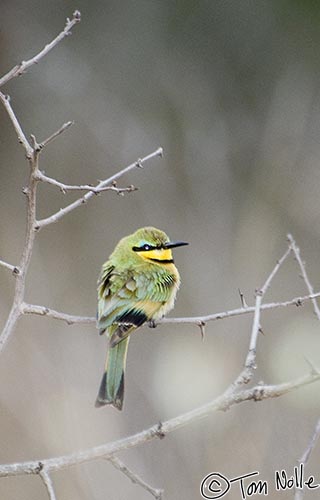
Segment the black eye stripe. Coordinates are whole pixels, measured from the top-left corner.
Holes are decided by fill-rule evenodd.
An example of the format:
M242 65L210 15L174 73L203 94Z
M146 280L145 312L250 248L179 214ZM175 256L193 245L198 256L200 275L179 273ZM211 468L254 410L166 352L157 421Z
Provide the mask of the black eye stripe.
M138 247L134 246L133 248L132 246L132 250L136 252L147 251L151 251L159 249L159 250L163 248L162 246L153 246L149 244L143 244L142 246Z

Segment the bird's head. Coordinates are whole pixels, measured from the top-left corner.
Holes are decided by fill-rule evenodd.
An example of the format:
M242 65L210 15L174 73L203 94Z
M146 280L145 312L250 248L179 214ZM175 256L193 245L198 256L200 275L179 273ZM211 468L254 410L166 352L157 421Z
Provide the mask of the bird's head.
M134 233L122 239L119 243L116 249L117 253L120 251L123 257L126 255L127 258L131 257L141 262L141 260L149 263L166 264L173 264L172 248L187 245L189 244L181 241L175 242L171 242L166 234L161 230L151 227L145 227L139 229Z

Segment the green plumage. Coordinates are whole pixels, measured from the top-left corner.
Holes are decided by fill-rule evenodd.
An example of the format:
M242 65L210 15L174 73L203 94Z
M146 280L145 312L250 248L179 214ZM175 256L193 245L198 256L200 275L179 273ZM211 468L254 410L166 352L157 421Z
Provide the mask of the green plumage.
M98 283L98 302L97 325L101 334L106 333L109 339L109 347L105 370L96 402L96 406L111 404L120 410L122 409L124 390L124 375L129 337L131 333L147 321L152 320L157 320L173 308L175 298L180 282L179 274L173 262L171 250L174 246L180 246L187 243L170 243L166 234L156 228L143 228L120 241L106 263L103 265Z

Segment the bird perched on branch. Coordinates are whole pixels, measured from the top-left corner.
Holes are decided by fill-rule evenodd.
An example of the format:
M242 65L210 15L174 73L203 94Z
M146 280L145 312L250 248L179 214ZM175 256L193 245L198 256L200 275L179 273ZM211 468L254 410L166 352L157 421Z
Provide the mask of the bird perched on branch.
M186 242L171 242L165 233L153 227L145 227L120 240L108 261L103 264L98 283L98 301L97 324L100 334L106 333L109 339L109 346L105 368L96 402L96 408L111 403L117 410L122 410L124 394L124 375L129 339L129 335L146 322L155 321L162 317L173 308L176 294L180 284L180 277L172 256L172 248L187 245Z

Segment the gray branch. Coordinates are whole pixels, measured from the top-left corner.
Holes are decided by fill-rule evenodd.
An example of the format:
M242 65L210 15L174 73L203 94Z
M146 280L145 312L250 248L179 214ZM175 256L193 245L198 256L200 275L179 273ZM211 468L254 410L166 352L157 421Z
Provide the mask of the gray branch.
M291 249L292 249L301 271L301 276L303 279L306 285L308 291L311 296L314 293L313 286L312 286L307 274L305 264L302 260L300 254L300 250L296 243L291 234L288 234L287 237ZM312 301L312 302L316 316L320 321L320 311L319 307L315 298Z
M50 476L46 468L42 468L39 473L39 475L41 478L46 488L49 498L49 500L56 500L57 497L56 497L52 481Z
M201 316L187 317L167 317L163 318L156 323L156 325L167 324L192 324L197 326L204 325L208 322L215 321L238 316L255 313L256 306L249 306ZM54 319L63 321L70 325L75 324L92 324L96 322L96 318L93 316L87 316L73 315L52 309L46 306L37 305L24 303L22 307L22 314L33 314L41 316L46 316ZM292 306L299 307L303 306L304 303L316 298L320 298L320 292L311 295L295 297L287 301L261 304L260 310L265 311Z
M157 500L162 500L163 490L154 488L144 481L139 475L134 472L127 466L117 457L112 456L108 459L116 469L120 471L130 479L133 483L138 485L147 491Z
M310 373L291 381L276 385L269 385L259 384L251 388L237 392L230 393L229 388L220 396L204 405L162 423L158 423L147 429L132 435L113 442L104 444L81 451L66 455L50 458L17 463L6 464L0 465L0 477L4 477L29 474L39 474L39 468L44 468L48 473L61 470L75 465L104 458L109 458L121 451L130 449L138 446L157 438L161 438L174 431L208 416L212 413L218 411L225 411L238 404L248 401L252 401L257 402L272 398L280 397L292 391L320 380L320 373L313 370Z
M67 36L70 35L71 31L75 24L79 23L81 20L81 16L80 12L76 10L73 14L73 16L71 20L68 18L64 29L59 35L48 44L36 55L32 58L26 61L23 61L19 64L14 67L6 74L0 79L0 87L5 84L13 78L20 76L24 73L33 65L39 63L41 59L47 55L53 48Z
M37 230L41 229L46 226L50 224L58 222L61 218L75 209L88 202L92 197L96 193L93 191L99 192L106 188L110 189L110 187L114 182L125 174L136 168L142 168L144 164L155 157L162 156L163 152L162 148L158 148L157 150L143 158L136 161L105 180L101 181L96 185L94 189L90 188L90 191L83 196L72 203L61 209L54 214L44 219L38 220L36 226ZM58 184L56 180L56 185Z

